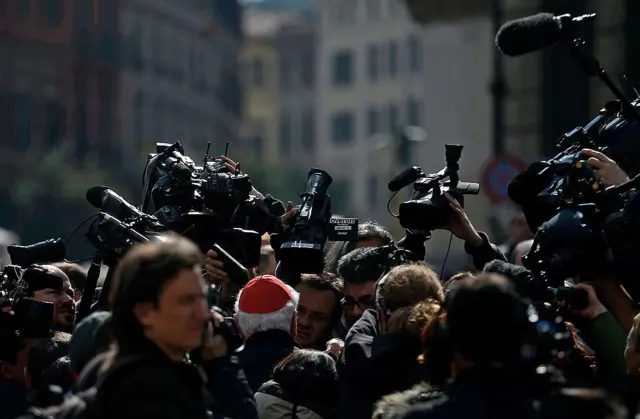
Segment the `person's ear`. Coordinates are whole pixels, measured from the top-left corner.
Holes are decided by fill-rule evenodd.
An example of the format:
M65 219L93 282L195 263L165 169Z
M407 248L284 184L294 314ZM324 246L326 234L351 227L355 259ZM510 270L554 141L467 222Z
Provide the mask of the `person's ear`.
M140 303L136 304L133 310L134 315L138 321L142 326L149 326L152 324L154 315L156 311L154 305L150 302L146 302L144 303Z

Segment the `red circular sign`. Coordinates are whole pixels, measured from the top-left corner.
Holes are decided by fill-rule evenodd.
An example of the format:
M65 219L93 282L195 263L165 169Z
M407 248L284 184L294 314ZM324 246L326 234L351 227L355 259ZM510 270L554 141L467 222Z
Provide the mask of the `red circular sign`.
M493 158L486 163L482 173L482 187L485 192L491 201L497 203L510 203L507 191L509 182L518 174L526 168L524 161L518 157L510 155L501 155Z

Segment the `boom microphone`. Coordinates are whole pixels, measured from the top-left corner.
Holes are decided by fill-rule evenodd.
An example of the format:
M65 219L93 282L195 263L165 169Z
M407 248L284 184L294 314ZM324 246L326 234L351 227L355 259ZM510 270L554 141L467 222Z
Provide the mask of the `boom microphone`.
M97 186L89 189L86 194L86 199L91 205L112 216L120 220L124 220L133 217L142 217L147 215L145 214L122 198L109 188L102 186Z
M415 182L420 176L422 172L420 168L416 166L414 166L405 169L395 177L388 184L388 189L392 192L396 192L400 190L410 184Z
M540 13L538 14L508 22L501 27L496 36L495 43L499 50L504 54L508 56L517 56L525 54L549 47L553 45L565 37L568 31L576 24L595 19L596 14L589 14L577 17L573 17L568 14L559 16L555 16L549 13Z

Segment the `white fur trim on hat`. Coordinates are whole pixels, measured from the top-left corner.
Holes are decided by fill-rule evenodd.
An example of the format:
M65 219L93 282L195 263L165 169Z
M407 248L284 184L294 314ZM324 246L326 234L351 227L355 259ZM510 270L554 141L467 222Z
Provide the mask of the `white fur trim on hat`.
M238 295L235 304L236 320L237 324L245 339L249 338L254 333L270 330L280 330L290 332L292 324L297 308L299 300L299 293L291 287L287 285L291 295L290 301L281 309L272 313L262 314L251 314L243 312L238 308L239 302L242 293L242 289Z

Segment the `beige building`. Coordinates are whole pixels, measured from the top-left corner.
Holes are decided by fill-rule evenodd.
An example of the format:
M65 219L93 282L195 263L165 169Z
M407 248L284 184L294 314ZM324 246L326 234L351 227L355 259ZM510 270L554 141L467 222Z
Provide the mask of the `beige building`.
M257 154L262 159L272 163L278 162L280 153L279 139L280 135L279 122L279 108L281 85L281 56L279 52L278 37L284 27L299 24L303 19L296 13L257 10L247 9L243 18L245 41L240 54L240 61L243 72L244 97L243 102L243 122L241 130L244 151Z
M491 22L487 16L468 16L443 24L436 22L425 27L413 23L403 3L395 0L339 1L325 0L319 3L318 137L321 144L318 153L322 167L330 172L336 180L330 191L335 198L348 200L348 214L373 218L395 230L396 236L402 234L399 224L388 215L386 203L390 196L386 183L402 169L395 165L393 151L388 142L405 125L425 127L427 140L413 147L409 164L421 166L425 173L437 172L445 165L444 144L464 144L460 175L463 180L476 180L486 159L491 155L491 101L490 92L492 33ZM488 201L483 195L467 199L467 209L470 216L480 229L486 229ZM429 245L431 260L436 262L444 256L450 235L436 231ZM461 243L454 239L452 253L461 253Z

